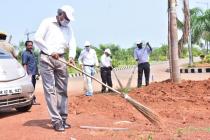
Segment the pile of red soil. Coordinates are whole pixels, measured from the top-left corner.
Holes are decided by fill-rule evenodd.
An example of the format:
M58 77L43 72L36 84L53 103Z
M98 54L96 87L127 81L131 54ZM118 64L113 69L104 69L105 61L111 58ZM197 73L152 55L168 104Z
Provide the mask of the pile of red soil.
M149 86L132 90L129 94L130 96L151 109L158 114L163 124L161 129L153 125L130 104L118 95L114 94L96 94L92 97L81 96L71 97L70 107L70 111L73 115L74 121L78 121L78 125L104 126L109 127L119 127L115 122L124 121L128 121L132 124L122 124L119 126L129 128L129 130L122 133L113 132L113 133L106 133L106 135L96 135L100 138L105 136L108 138L112 138L113 134L114 133L115 138L134 139L146 138L150 136L156 139L171 139L175 138L186 139L209 138L210 134L207 130L208 130L210 122L210 118L209 116L210 112L209 108L210 102L210 79L202 81L183 81L179 84L172 83L169 81L165 81L158 83L151 83ZM190 128L196 128L191 130Z

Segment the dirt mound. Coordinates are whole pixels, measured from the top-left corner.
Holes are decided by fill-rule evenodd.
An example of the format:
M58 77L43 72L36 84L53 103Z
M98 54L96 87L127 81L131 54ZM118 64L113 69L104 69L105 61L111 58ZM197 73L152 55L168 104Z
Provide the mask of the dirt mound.
M151 137L157 139L164 139L179 138L183 139L204 138L204 139L209 138L210 134L208 132L208 125L210 122L209 112L210 113L209 107L210 103L210 79L202 81L183 81L179 84L171 83L169 80L158 83L151 83L149 86L132 90L129 95L138 101L151 109L157 113L160 117L163 123L163 128L159 129L153 125L146 119L131 105L119 96L115 94L96 94L92 97L80 96L72 97L70 105L70 111L74 116L80 122L78 125L82 123L84 118L86 118L85 123L94 126L101 126L114 127L118 126L116 122L124 121L128 121L133 124L122 124L119 126L128 128L131 130L122 133L110 133L106 133L107 138L112 138L112 135L115 134L116 138L134 139Z
M111 119L126 119L130 121L135 121L136 119L133 115L133 114L129 112L131 105L128 103L123 99L117 95L115 94L97 94L92 97L88 97L83 95L79 96L73 97L72 98L73 101L70 104L70 112L71 112L76 115L86 113L94 115L95 114L108 117Z
M146 87L138 89L133 90L130 94L130 95L139 100L145 102L150 102L150 103L154 102L158 102L162 100L165 101L174 101L187 100L187 101L203 103L203 102L210 101L208 98L208 95L210 98L210 79L202 81L193 81L187 80L189 81L183 81L179 84L172 83L168 80L161 82L153 83Z

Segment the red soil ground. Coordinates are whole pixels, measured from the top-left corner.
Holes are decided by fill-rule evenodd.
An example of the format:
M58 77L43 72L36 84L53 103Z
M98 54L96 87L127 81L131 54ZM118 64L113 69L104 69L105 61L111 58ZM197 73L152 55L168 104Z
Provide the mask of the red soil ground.
M31 112L19 114L14 111L0 113L0 139L3 140L17 139L24 140L90 140L134 140L155 139L165 140L169 139L178 140L196 140L200 139L205 140L210 139L210 93L210 79L207 80L199 81L183 81L179 84L174 84L167 81L156 83L151 83L149 86L137 89L134 89L128 94L133 98L152 110L159 115L162 125L158 127L152 124L139 112L129 103L118 95L114 94L96 94L92 97L87 97L82 95L78 96L71 96L69 106L69 117L68 121L72 124L72 128L67 130L63 133L55 132L51 127L44 99L40 89L36 94L39 95L41 105L37 106L33 106ZM83 129L79 128L84 125L89 126L120 128L128 128L128 130L121 131L105 130Z

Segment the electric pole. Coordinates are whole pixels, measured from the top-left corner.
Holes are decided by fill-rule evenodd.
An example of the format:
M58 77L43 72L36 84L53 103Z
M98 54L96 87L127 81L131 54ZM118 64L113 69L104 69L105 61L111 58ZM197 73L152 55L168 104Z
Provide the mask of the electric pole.
M29 40L29 37L30 35L35 33L35 31L32 31L30 32L26 30L25 35L27 36L27 40Z

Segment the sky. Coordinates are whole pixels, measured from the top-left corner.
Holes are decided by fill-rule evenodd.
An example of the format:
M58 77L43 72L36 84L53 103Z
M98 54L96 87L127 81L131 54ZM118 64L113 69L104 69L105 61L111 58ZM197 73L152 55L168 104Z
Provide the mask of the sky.
M27 39L25 33L28 32L35 32L43 19L50 17L56 16L57 9L63 5L67 4L72 6L75 12L74 13L75 21L71 22L76 38L78 47L83 47L83 45L86 40L90 41L92 45L97 47L101 44L108 44L113 43L118 45L123 48L127 48L132 47L135 42L139 40L143 40L150 43L153 47L160 47L161 44L167 43L167 0L5 0L0 0L1 4L0 5L1 12L0 13L0 31L6 32L8 35L12 35L11 44L18 45L20 41L24 41ZM190 7L198 7L205 9L210 2L209 0L190 0ZM181 0L177 0L178 4L177 9L178 17L182 18L182 4ZM30 34L30 39L33 40L34 34Z

